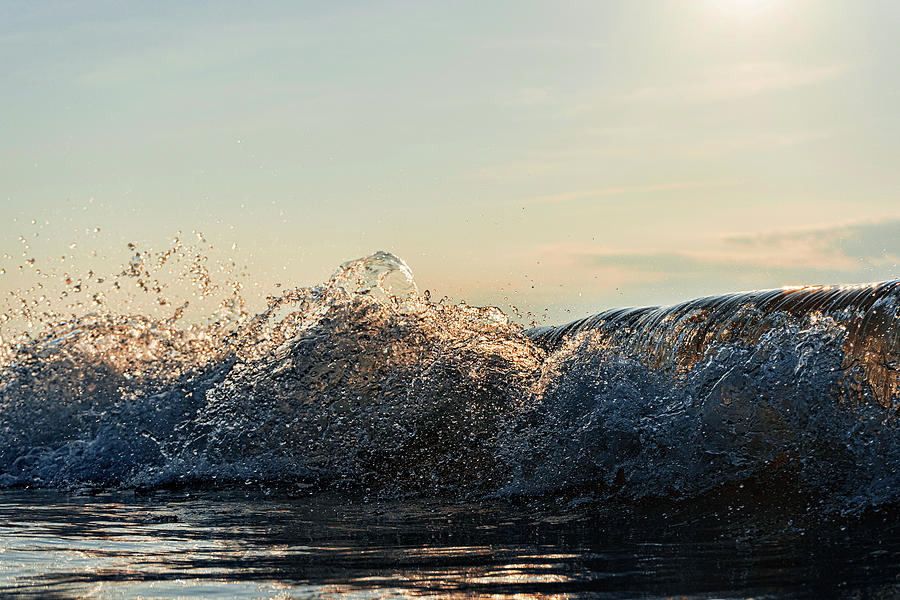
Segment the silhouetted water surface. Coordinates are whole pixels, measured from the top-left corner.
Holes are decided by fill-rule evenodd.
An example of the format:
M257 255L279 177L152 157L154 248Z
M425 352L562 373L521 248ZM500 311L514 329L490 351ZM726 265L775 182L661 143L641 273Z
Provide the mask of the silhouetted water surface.
M823 519L803 504L733 503L722 497L705 502L625 505L557 497L515 502L444 503L436 500L377 501L326 494L308 495L282 492L157 492L146 497L131 494L80 496L41 491L7 491L0 493L0 590L6 594L36 598L202 597L223 598L582 598L709 598L820 597L889 598L900 594L900 537L895 513L883 508L860 517Z

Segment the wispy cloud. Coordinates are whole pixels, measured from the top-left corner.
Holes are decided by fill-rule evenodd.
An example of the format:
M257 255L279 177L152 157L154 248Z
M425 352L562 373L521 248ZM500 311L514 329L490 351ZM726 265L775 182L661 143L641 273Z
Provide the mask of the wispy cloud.
M555 203L594 198L611 197L638 194L646 194L672 192L681 190L700 189L735 185L734 181L686 181L658 184L599 188L574 191L531 197L524 202L531 204L540 204Z
M693 250L657 248L622 250L601 244L564 242L544 244L534 249L535 255L558 268L566 268L583 274L587 271L611 286L626 284L658 284L664 282L674 287L691 288L688 283L705 280L716 281L727 288L768 286L773 287L786 284L835 283L895 278L900 276L900 218L887 218L878 221L858 222L821 227L791 230L778 230L748 235L725 235L709 247Z
M695 268L795 269L832 272L837 271L851 272L878 266L892 266L900 262L900 218L888 218L878 221L856 222L822 227L787 230L776 230L750 235L724 235L714 247L691 251L665 252L658 251L640 252L618 252L602 249L592 255L592 260L601 264L617 264L653 270L663 267L670 270L679 265Z
M842 64L821 66L800 66L777 62L738 63L727 68L711 71L703 78L698 80L661 85L648 86L623 95L622 99L629 101L660 101L709 102L734 99L795 88L820 83L837 78L847 72L848 67Z
M730 138L701 140L671 147L671 151L694 156L717 156L734 152L761 148L767 150L825 141L832 138L832 134L823 131L817 132L776 133L758 133Z
M761 131L732 134L679 136L657 132L646 132L638 127L621 127L597 128L583 132L587 137L582 143L534 154L522 160L488 164L459 175L464 180L503 180L552 176L563 178L575 172L583 174L594 171L598 161L614 158L649 156L705 157L720 156L741 152L766 151L827 142L836 136L830 131ZM625 186L586 190L547 195L545 201L557 201L587 197L659 192L708 187L720 187L731 182L693 182L689 181L645 186Z
M896 265L900 259L900 218L889 218L878 221L857 222L824 227L774 231L751 235L728 235L723 239L729 247L751 252L763 249L781 253L793 249L801 249L813 256L814 262L809 266L822 265L852 269L867 265Z

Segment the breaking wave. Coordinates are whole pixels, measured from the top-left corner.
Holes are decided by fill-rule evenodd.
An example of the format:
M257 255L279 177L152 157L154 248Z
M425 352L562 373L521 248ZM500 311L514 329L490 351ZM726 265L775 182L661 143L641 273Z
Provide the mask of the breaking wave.
M220 486L262 482L319 487L348 487L388 496L440 492L473 496L547 493L586 487L599 496L635 499L663 497L687 498L780 473L800 491L820 499L828 510L852 511L900 500L898 409L900 405L900 281L858 286L796 288L710 297L669 307L609 311L560 327L522 329L496 308L444 304L420 295L408 265L390 253L380 252L342 265L326 284L287 291L256 315L227 310L203 325L180 326L178 317L126 316L107 311L45 322L42 334L5 339L0 350L0 486L136 488L178 485Z

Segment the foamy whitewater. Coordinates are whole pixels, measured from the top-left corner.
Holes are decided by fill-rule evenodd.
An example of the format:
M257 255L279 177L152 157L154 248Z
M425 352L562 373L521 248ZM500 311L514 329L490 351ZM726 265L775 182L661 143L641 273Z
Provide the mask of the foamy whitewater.
M746 484L791 487L826 511L852 512L900 501L898 407L900 403L900 283L786 289L710 297L670 307L610 311L563 326L523 329L496 308L438 304L420 295L407 264L390 253L380 252L342 265L326 284L286 291L259 314L221 314L204 325L180 326L178 320L100 311L86 316L45 321L41 334L5 339L0 354L0 487L99 488L215 487L265 483L329 489L355 489L384 498L437 493L473 498L582 490L598 499L689 498Z

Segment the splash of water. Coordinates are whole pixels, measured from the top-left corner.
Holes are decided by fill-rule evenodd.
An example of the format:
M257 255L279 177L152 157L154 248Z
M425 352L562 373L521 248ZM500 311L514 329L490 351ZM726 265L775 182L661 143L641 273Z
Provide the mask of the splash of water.
M539 493L587 485L600 495L689 497L779 472L836 511L898 501L900 444L898 433L898 283L828 289L780 290L707 298L672 307L611 311L561 327L523 331L496 308L435 304L419 295L409 266L391 253L380 252L342 265L327 283L283 292L253 317L239 311L183 327L177 318L96 314L49 324L46 334L5 342L0 377L0 485L81 486L231 485L259 481L357 487L389 496L440 490L469 495Z
M269 299L267 309L230 331L212 327L177 330L172 323L130 318L80 321L61 336L58 331L16 351L3 374L4 480L7 484L70 485L158 485L174 483L258 480L340 482L406 490L461 485L468 474L489 472L502 417L522 402L544 355L498 309L434 304L416 296L411 271L398 257L381 252L343 265L327 284L289 291Z
M331 277L330 284L345 289L348 293L363 294L373 294L381 298L411 299L418 297L419 292L411 270L404 260L389 252L378 251L363 259L350 260L342 264Z

